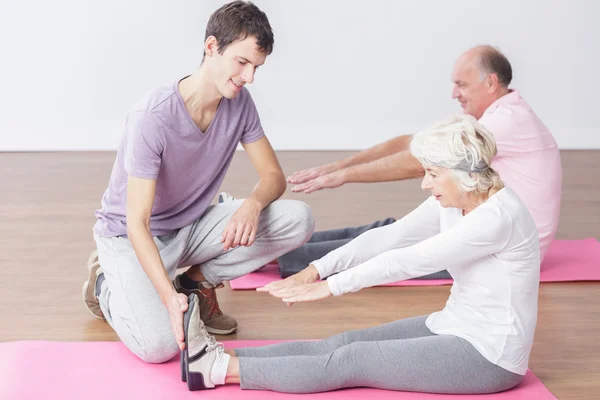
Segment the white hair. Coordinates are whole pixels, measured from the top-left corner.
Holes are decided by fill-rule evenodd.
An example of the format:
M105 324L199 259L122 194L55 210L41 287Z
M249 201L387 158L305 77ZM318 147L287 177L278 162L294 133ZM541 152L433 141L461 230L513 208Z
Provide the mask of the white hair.
M443 121L435 124L425 130L418 133L413 136L410 147L411 153L425 166L434 166L446 168L452 171L460 189L464 192L470 192L474 191L486 193L491 189L500 189L504 186L497 172L491 168L492 159L497 153L496 145L493 135L472 116L464 114L456 114Z

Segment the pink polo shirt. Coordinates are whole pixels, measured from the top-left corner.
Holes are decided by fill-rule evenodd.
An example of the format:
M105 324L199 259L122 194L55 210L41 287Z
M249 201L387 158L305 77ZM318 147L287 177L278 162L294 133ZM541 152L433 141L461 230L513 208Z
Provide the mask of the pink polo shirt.
M492 103L478 121L495 136L498 152L492 163L492 167L498 171L503 182L515 192L527 206L535 221L539 235L540 249L540 256L542 260L556 232L559 219L562 189L562 171L559 150L555 139L546 127L520 95L519 91L513 89L511 92Z

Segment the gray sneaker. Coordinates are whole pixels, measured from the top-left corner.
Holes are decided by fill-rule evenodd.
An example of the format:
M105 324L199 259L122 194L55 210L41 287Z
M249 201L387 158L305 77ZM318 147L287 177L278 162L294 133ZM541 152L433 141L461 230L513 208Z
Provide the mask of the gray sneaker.
M200 317L199 308L199 297L195 294L191 294L188 298L189 309L184 313L184 330L185 348L181 353L180 361L182 380L187 381L188 389L194 391L214 388L215 384L211 380L211 369L216 359L223 354L224 348L222 344L217 342L214 337L207 332Z
M88 280L84 282L82 289L82 294L84 303L88 311L95 317L104 321L105 318L100 307L99 301L97 297L96 288L96 282L99 275L103 273L102 269L98 261L98 254L96 249L91 254L87 262L88 276Z

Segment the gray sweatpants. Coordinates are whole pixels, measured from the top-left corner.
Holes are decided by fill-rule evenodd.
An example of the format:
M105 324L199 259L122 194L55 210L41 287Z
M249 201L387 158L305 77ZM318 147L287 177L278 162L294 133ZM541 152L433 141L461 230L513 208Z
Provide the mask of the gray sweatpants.
M261 347L236 349L236 355L240 357L240 384L242 389L268 390L292 393L314 393L352 387L370 387L393 390L453 394L480 394L500 392L511 388L522 382L523 376L508 371L488 361L466 340L450 335L435 335L425 325L426 315L401 320L368 329L348 331L321 341L289 342Z
M320 259L329 253L348 243L368 230L375 229L396 222L396 219L391 217L384 220L374 222L368 225L323 231L319 231L314 233L306 244L285 254L278 258L278 261L281 277L286 278L299 272L308 266L312 261ZM432 279L451 279L450 275L446 270L415 278L413 278L419 280Z
M209 282L215 285L250 273L282 254L304 244L310 237L315 227L310 207L303 202L292 200L277 200L261 212L256 240L250 247L241 247L224 251L221 236L232 215L239 207L243 200L236 201L210 206L201 218L190 225L170 234L154 238L169 277L173 280L177 268L200 264L202 272ZM102 312L123 343L135 354L147 362L160 363L173 358L179 351L170 324L169 316L154 287L141 265L129 240L125 237L106 238L95 235L100 263L105 277L99 298Z

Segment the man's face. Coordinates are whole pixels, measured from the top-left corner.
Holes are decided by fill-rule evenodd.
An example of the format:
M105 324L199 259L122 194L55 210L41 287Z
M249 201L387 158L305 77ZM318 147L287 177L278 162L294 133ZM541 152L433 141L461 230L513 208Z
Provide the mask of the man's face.
M219 54L216 46L209 56L208 52L205 61L209 63L214 83L217 89L223 97L230 99L235 98L245 84L249 84L253 82L255 73L259 66L263 65L267 57L266 53L260 51L256 44L256 37L249 36L243 40L236 40L229 45L222 54Z
M477 63L477 55L467 52L460 57L456 62L453 69L451 78L453 83L452 98L459 101L464 112L478 119L482 116L485 111L495 99L492 92L490 94L490 87L488 83L488 77L482 76Z

